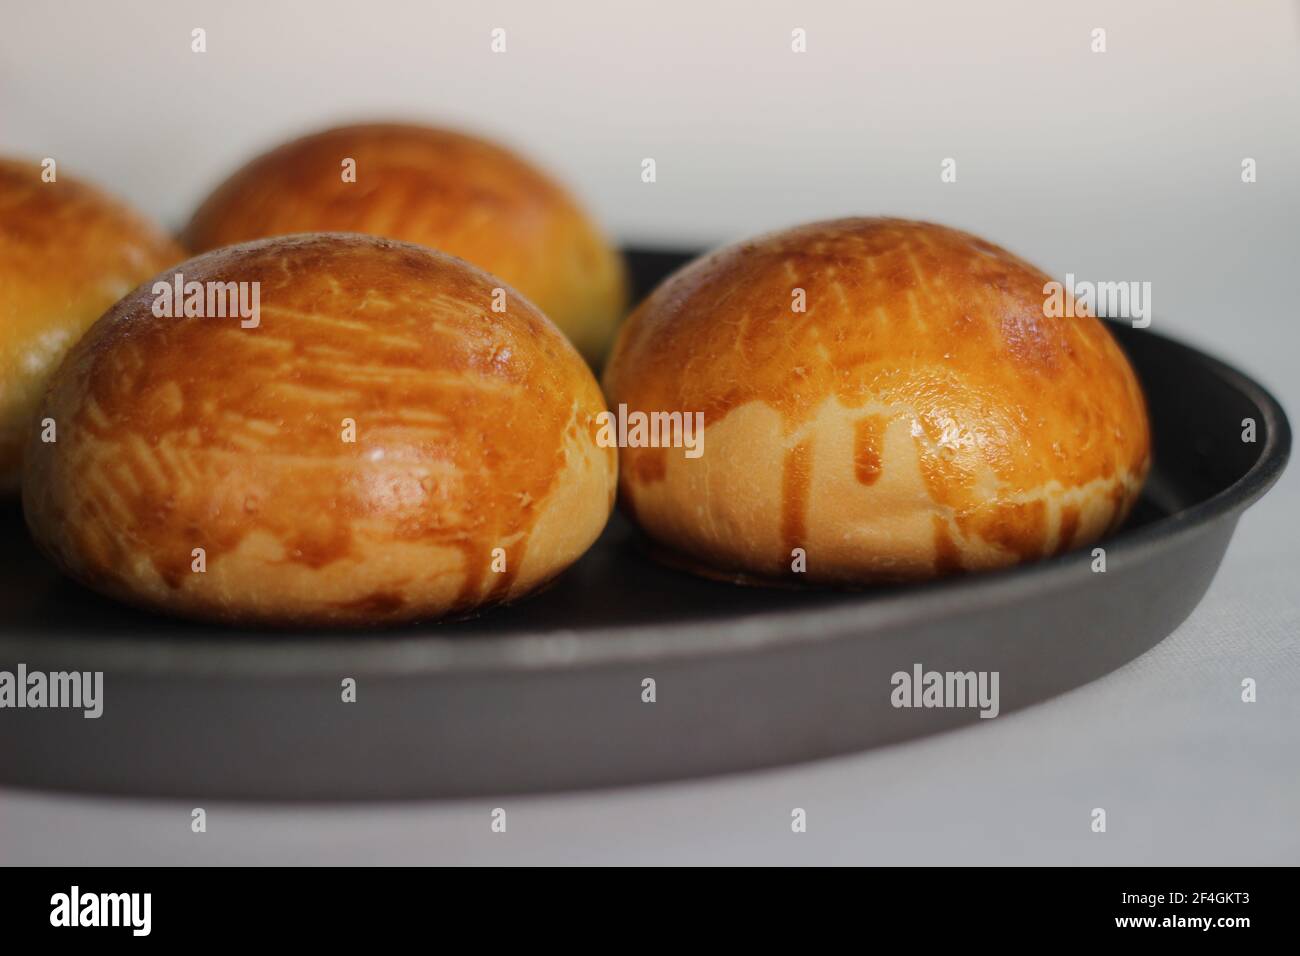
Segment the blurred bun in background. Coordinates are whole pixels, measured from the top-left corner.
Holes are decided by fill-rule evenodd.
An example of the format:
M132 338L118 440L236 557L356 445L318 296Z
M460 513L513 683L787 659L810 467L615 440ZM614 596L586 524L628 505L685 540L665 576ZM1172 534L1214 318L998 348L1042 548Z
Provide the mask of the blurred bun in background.
M0 493L16 490L21 472L21 453L46 381L71 346L104 311L143 280L185 256L161 228L98 189L52 167L53 181L44 181L45 167L35 162L0 158Z
M557 182L515 154L486 140L445 130L393 123L342 127L297 139L249 162L210 195L193 216L183 236L196 252L268 236L314 231L359 232L421 244L464 259L507 281L546 313L594 365L602 359L627 303L624 263L593 222Z

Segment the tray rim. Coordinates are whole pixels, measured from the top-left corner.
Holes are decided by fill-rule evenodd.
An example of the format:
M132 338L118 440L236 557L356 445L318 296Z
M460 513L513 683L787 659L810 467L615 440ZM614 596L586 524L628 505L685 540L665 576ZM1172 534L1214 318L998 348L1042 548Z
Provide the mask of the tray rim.
M16 662L27 657L73 659L79 669L102 669L118 674L258 679L334 677L340 674L413 678L473 673L496 674L673 661L762 649L777 650L852 636L861 638L903 622L919 626L954 614L1011 603L1025 590L1054 590L1074 585L1082 574L1091 576L1089 551L1079 550L1018 566L917 585L824 607L780 609L666 625L653 623L581 630L524 630L506 635L440 636L437 621L390 632L323 631L249 634L238 630L198 636L115 636L109 641L82 633L17 637L0 634L0 653ZM1190 362L1199 363L1253 403L1263 416L1263 440L1257 460L1234 483L1189 507L1107 540L1108 573L1119 572L1151 551L1166 550L1185 538L1209 531L1220 520L1251 505L1277 481L1289 460L1292 436L1289 421L1279 402L1265 387L1230 364L1160 332L1144 330Z

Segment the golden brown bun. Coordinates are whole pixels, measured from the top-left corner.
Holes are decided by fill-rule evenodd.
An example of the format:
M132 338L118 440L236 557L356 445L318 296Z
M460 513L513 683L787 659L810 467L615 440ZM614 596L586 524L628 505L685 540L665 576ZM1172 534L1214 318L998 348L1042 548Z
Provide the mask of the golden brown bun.
M20 479L22 450L46 381L67 350L107 308L149 275L183 258L183 252L163 231L102 191L59 172L55 182L42 182L42 166L33 162L0 159L0 493L16 490Z
M483 140L443 130L391 124L345 127L301 138L251 161L222 185L201 205L183 234L187 245L197 251L274 235L315 231L361 232L421 244L464 259L500 277L523 293L563 330L590 362L601 360L627 303L624 263L566 191L547 176L509 151ZM356 160L356 182L342 181L344 159Z
M1123 522L1149 469L1149 435L1144 399L1131 367L1102 323L1093 318L1044 318L1046 274L980 238L935 225L888 219L847 219L796 228L723 249L684 268L664 283L625 323L606 369L605 386L612 409L625 402L630 411L702 411L706 423L703 455L690 460L680 449L626 448L620 452L620 502L653 539L708 574L813 583L852 584L919 578L1014 563L1085 545ZM791 573L796 547L806 552L806 573ZM806 291L806 313L791 311L797 287Z
M202 255L156 277L168 284L179 271L187 282L260 282L260 326L245 329L238 318L156 318L152 282L122 300L84 336L52 381L42 412L59 422L57 444L30 443L23 492L28 523L38 542L71 576L112 597L186 616L271 625L378 625L439 616L521 596L543 584L578 558L598 536L612 508L617 464L614 449L597 447L593 423L605 405L589 368L559 331L518 293L508 289L505 314L491 312L496 277L423 247L357 235L313 234L247 243ZM205 549L206 573L194 573L195 548ZM347 419L355 423L355 442L346 442Z

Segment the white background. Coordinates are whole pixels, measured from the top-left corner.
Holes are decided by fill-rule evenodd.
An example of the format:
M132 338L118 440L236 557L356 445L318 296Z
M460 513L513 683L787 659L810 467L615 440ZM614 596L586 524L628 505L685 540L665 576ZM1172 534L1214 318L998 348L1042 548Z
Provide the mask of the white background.
M282 139L339 121L392 117L455 125L501 138L561 177L620 241L668 245L710 244L801 221L854 213L886 213L941 221L976 231L1062 276L1152 282L1157 329L1213 350L1261 379L1294 415L1300 407L1300 341L1293 290L1300 261L1300 16L1293 2L1177 2L638 3L293 2L6 2L0 22L0 153L58 158L61 171L91 177L173 226L233 167ZM189 806L0 792L0 857L7 862L369 861L436 862L1300 862L1300 484L1296 468L1245 518L1217 581L1192 619L1154 651L1116 674L1051 702L949 735L816 765L694 783L574 796L328 809L209 806L209 834L189 833ZM503 804L511 814L507 835L489 833L489 810ZM1238 702L1243 676L1259 680L1259 703ZM1088 812L1106 806L1110 832L1091 834ZM790 833L792 806L808 809L809 833ZM491 28L507 29L507 54L489 52ZM190 29L206 28L208 53L190 52ZM792 28L807 29L808 53L790 52ZM640 182L642 158L657 159L658 183ZM1108 52L1090 53L1092 28L1106 28ZM1242 158L1257 159L1258 183L1241 183ZM939 182L943 158L957 159L958 182Z

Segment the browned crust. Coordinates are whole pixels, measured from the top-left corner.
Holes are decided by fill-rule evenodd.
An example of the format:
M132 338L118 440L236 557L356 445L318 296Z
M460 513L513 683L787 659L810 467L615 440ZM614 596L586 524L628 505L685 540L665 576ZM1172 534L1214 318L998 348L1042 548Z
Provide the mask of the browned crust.
M249 162L210 195L197 211L183 234L188 246L199 251L253 239L309 231L348 231L383 236L428 246L472 262L514 286L546 313L592 362L602 358L627 302L623 262L585 213L558 183L513 153L485 140L450 131L398 124L369 124L334 129L297 139ZM356 162L356 182L342 181L342 162L349 157Z

